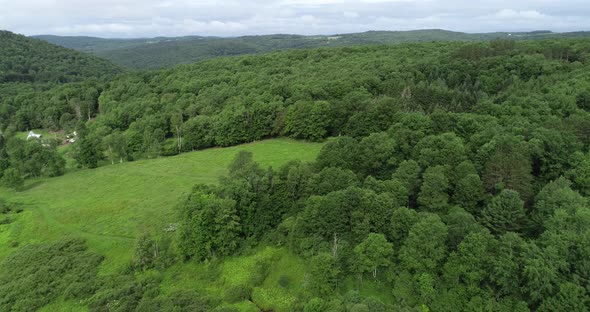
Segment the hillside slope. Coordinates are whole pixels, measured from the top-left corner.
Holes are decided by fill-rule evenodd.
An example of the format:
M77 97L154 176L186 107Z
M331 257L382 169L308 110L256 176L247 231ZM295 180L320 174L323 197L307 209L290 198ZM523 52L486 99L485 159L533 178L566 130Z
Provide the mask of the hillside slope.
M126 163L89 170L82 170L59 177L35 181L28 185L26 191L14 193L0 188L0 197L7 201L22 204L25 211L10 225L0 225L0 259L13 251L9 243L17 242L21 245L55 240L65 236L75 235L86 238L91 249L106 256L103 270L111 272L121 269L130 260L136 238L145 231L159 232L169 223L176 222L174 208L185 194L197 183L215 184L222 175L226 173L228 164L239 151L250 151L261 164L278 169L281 165L291 160L312 161L324 144L318 143L307 143L284 139L274 139L223 149L211 149L170 157Z
M98 99L103 83L123 71L120 67L98 57L6 31L0 31L0 128L5 129L10 125L10 129L25 131L40 128L56 130L63 129L75 124L81 119L90 119L95 113Z
M88 78L102 78L120 72L119 68L107 61L102 59L35 39L5 31L0 31L0 83L17 82L32 82L36 83L53 82L63 83L68 82L78 82Z
M467 41L505 39L515 39L520 40L531 39L570 38L590 37L588 32L564 33L538 32L516 33L479 33L473 34L434 29L434 30L394 31L372 31L360 33L314 36L288 35L283 34L227 38L194 36L127 39L107 39L91 37L67 37L44 35L35 37L43 40L77 50L92 53L126 67L136 69L153 69L188 63L220 56L237 55L269 52L278 50L323 47L387 44L394 44L408 42L447 41Z

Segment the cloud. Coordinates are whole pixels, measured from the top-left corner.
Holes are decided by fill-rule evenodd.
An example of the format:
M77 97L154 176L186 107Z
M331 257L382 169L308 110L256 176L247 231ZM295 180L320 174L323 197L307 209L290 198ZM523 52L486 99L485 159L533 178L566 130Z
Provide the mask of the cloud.
M372 30L400 30L438 28L467 32L522 31L545 29L556 31L590 30L590 9L585 0L564 0L560 1L542 0L484 0L480 1L454 0L228 0L30 0L22 1L0 0L0 28L26 34L86 35L108 37L135 37L201 35L232 36L255 34L289 33L306 34L331 34Z
M535 10L519 11L517 11L509 9L504 9L494 14L495 17L503 19L518 19L522 18L527 19L537 19L546 18L547 16Z

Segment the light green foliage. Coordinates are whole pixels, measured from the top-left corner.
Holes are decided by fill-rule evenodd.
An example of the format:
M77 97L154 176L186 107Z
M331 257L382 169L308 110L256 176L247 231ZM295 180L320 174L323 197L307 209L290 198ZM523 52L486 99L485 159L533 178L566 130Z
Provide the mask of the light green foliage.
M414 148L413 157L419 164L421 167L425 168L435 166L450 166L452 169L466 159L466 154L462 139L458 137L453 133L443 133L445 134L425 137L424 139L420 140Z
M303 311L306 312L322 312L326 310L326 303L320 298L315 297L306 303L306 304Z
M577 191L579 191L582 195L586 196L590 196L590 157L586 154L580 153L576 155L579 159L575 164L570 170L566 172L566 177L572 181Z
M27 211L8 227L4 233L7 242L0 247L0 256L4 256L10 251L8 241L16 241L24 244L41 240L53 240L66 235L76 235L86 238L90 249L106 256L102 269L109 272L122 268L130 261L137 238L146 231L158 232L176 222L175 206L184 200L179 197L189 193L195 183L217 183L220 176L226 173L227 167L238 151L243 150L251 151L261 164L277 167L292 159L312 160L321 148L322 144L303 143L285 139L263 141L246 145L224 149L214 149L153 160L130 162L97 168L96 170L83 170L74 172L36 184L31 188L19 193L2 190L0 194L14 202L26 204Z
M444 273L449 285L452 285L465 288L467 292L470 292L472 296L480 292L480 286L483 281L487 280L489 272L488 265L487 256L494 244L494 238L487 230L469 233L460 244L455 252L451 253L444 267Z
M475 213L479 203L483 200L484 194L484 189L483 184L478 174L468 174L457 182L455 188L453 195L453 202L463 208L471 212Z
M446 240L448 231L446 226L437 215L431 214L427 214L411 227L407 238L401 248L399 254L399 258L404 267L411 272L420 273L432 273L436 271L440 262L447 254Z
M537 194L533 214L534 221L540 226L550 217L552 216L555 210L564 209L573 212L580 208L587 206L588 203L586 199L576 192L571 189L571 182L562 177L545 185L541 191Z
M559 291L556 296L550 298L546 298L541 305L537 311L582 311L586 310L588 305L590 302L590 298L585 289L575 284L569 282L565 282L559 286Z
M23 247L2 261L0 272L0 295L3 299L0 303L0 308L4 311L29 311L38 309L60 296L72 299L79 299L84 298L92 294L98 269L103 257L97 254L87 251L83 240L77 239L66 239L53 243L30 245Z
M354 248L355 258L355 267L357 272L361 275L370 271L375 280L377 277L377 272L379 268L387 268L390 263L390 258L393 253L392 244L388 242L383 234L370 233L365 240L364 240Z

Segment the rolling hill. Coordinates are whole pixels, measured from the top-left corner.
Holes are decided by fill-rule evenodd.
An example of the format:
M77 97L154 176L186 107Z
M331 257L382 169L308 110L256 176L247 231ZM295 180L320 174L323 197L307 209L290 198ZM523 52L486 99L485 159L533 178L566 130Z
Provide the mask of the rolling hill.
M92 114L95 108L102 84L123 71L121 67L98 57L56 45L47 42L6 31L0 31L0 125L4 128L13 121L16 126L16 130L29 130L37 128L43 128L56 130L64 128L60 123L60 115L66 112L79 118L86 112ZM41 112L49 112L53 117L45 118L41 116ZM73 118L68 118L74 124Z
M236 37L232 38L192 36L180 37L167 37L128 39L109 39L90 37L67 37L47 35L34 36L36 38L69 48L97 55L125 67L135 69L153 69L194 62L215 57L269 52L278 50L327 47L336 47L364 45L394 44L408 42L448 41L472 41L502 39L531 40L557 38L578 38L590 36L589 32L561 33L555 33L544 31L517 33L477 33L473 34L434 29L434 30L394 31L372 31L360 33L313 36L290 35L284 34Z
M0 83L17 82L32 82L36 83L55 82L61 83L72 82L78 82L90 78L100 79L120 72L119 68L111 63L100 58L35 39L5 31L0 31Z

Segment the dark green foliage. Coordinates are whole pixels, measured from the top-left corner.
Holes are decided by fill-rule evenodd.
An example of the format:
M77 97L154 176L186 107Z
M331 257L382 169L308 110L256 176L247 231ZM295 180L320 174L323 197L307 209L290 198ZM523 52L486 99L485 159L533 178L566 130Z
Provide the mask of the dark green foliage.
M14 168L9 168L3 171L2 180L2 185L6 187L12 188L16 190L20 190L23 187L24 183L24 179L23 179L21 174L18 169Z
M418 203L423 210L431 212L436 212L445 213L448 206L449 196L448 194L450 185L447 177L446 176L446 169L441 166L435 166L427 169L424 173L422 178L423 180L418 199Z
M352 186L358 186L358 180L356 175L352 171L333 167L328 167L310 177L309 181L307 186L310 194L321 195L325 195L331 192L345 189Z
M340 272L339 265L336 258L332 255L326 253L322 253L310 259L309 276L309 288L310 292L318 296L327 297L333 294L337 286L338 276Z
M419 215L415 210L403 207L397 209L392 213L390 229L388 235L389 240L394 243L394 251L397 251L401 245L401 243L405 241L409 233L411 228L419 221Z
M289 108L286 115L285 129L284 130L286 134L295 138L317 141L326 137L327 135L327 128L329 124L329 119L325 118L329 115L330 107L329 103L322 101L311 102L303 101L298 101Z
M2 165L0 168L0 175L5 186L17 189L22 187L25 178L50 177L58 176L63 174L65 170L65 160L57 151L55 147L46 143L41 143L34 140L25 141L15 137L8 139L5 145L0 147L0 161Z
M98 269L103 257L94 253L87 251L83 239L65 239L56 243L39 245L28 245L21 247L14 253L10 255L3 261L0 273L0 308L4 311L34 311L42 307L56 298L62 295L73 298L84 298L92 294L95 286Z
M474 216L460 207L453 207L449 209L449 213L443 218L448 228L448 245L452 248L458 246L463 240L466 236L473 232L480 230L482 226L478 224Z
M394 153L396 144L394 140L385 133L374 133L362 139L359 144L359 153L358 151L359 167L355 170L365 176L369 175L380 178L385 178L390 177L393 166L398 162Z
M523 142L514 137L506 137L491 141L481 149L486 152L488 148L492 150L491 155L487 155L483 177L484 185L489 192L498 192L504 189L511 189L518 192L525 200L529 199L532 194L532 167L530 155Z
M525 225L526 217L524 209L524 203L521 199L518 192L512 190L504 189L500 194L493 198L491 202L482 210L482 222L494 233L499 235L504 234L507 232L518 232L522 230Z
M181 220L179 232L180 232L179 240L180 252L186 258L195 258L200 260L210 258L217 256L225 256L230 254L236 250L239 244L240 220L236 213L235 201L227 199L218 198L216 195L204 193L199 190L195 190L180 209Z
M353 170L357 169L358 155L359 152L358 147L358 143L355 139L348 137L339 137L325 144L317 158L317 163L320 168L331 167L339 167L343 169Z
M69 82L80 81L87 77L91 77L97 74L101 77L108 76L118 72L118 69L107 61L78 52L53 45L40 40L32 39L6 31L0 31L0 83L19 82Z
M138 238L136 244L135 251L133 259L133 266L140 270L144 270L149 269L154 267L154 263L157 257L159 252L157 244L148 234L144 234Z
M393 178L402 183L407 190L410 197L411 203L414 203L417 197L420 190L421 182L421 169L419 165L416 161L412 160L407 160L402 162L401 162L399 166L392 176Z
M475 213L476 208L483 199L484 195L484 189L483 184L480 178L477 174L469 174L456 182L455 190L453 196L453 202L463 208L473 213Z
M81 166L92 169L97 167L99 162L101 158L101 147L98 142L98 141L91 138L83 138L76 143L75 159Z
M585 289L573 283L565 282L559 286L559 292L555 296L545 299L537 311L585 311L590 303L590 298Z
M224 58L165 70L124 74L106 84L94 79L69 84L23 83L0 84L0 125L5 136L0 139L0 170L3 182L62 174L65 166L55 147L16 139L14 132L37 128L77 130L79 139L72 148L81 166L94 167L106 156L112 163L146 157L153 158L216 146L226 146L283 135L310 140L327 140L315 163L290 162L278 170L259 166L251 153L240 151L216 186L196 186L179 208L176 246L183 259L208 262L213 283L224 257L257 253L263 246L277 244L277 253L294 252L306 266L301 266L303 282L284 271L275 276L275 258L256 261L249 277L215 296L219 302L193 292L158 293L162 279L175 276L158 272L174 263L176 254L167 235L140 236L127 275L94 277L95 273L85 276L89 282L75 280L62 292L65 300L79 300L95 311L204 311L227 310L225 304L255 300L272 286L294 299L288 309L314 311L467 311L588 310L590 282L590 212L587 197L590 192L590 163L588 159L590 120L587 104L589 45L587 40L524 42L501 40L485 43L435 43L291 51L255 56ZM18 216L0 206L5 214L0 223L18 222ZM366 277L370 271L373 278L355 284L354 276ZM7 300L17 300L18 294L8 292ZM0 225L18 230L19 223ZM17 248L19 244L8 237L8 243Z
M207 37L196 36L125 39L110 39L90 37L78 37L43 35L36 38L69 48L94 54L126 67L137 69L153 69L194 62L215 57L234 55L263 53L277 50L345 46L395 44L413 42L494 40L489 48L474 44L465 46L456 54L463 58L476 59L486 56L491 56L514 48L514 40L535 40L555 38L588 38L588 32L556 33L541 31L510 33L465 33L436 29L425 30L395 31L371 31L360 33L342 34L335 36L307 36L278 34L259 36L248 36L233 38ZM578 55L566 47L555 45L545 50L548 56L562 59L567 55L570 60L575 60Z
M445 134L434 136L428 136L418 142L414 149L413 157L419 164L423 168L434 166L448 166L453 168L466 159L464 146L462 140L453 133L443 133Z
M448 232L447 227L440 219L437 215L431 214L427 214L411 227L409 231L408 236L400 250L399 254L399 258L404 268L414 273L429 273L434 272L439 268L439 264L446 256L447 252L446 241Z

